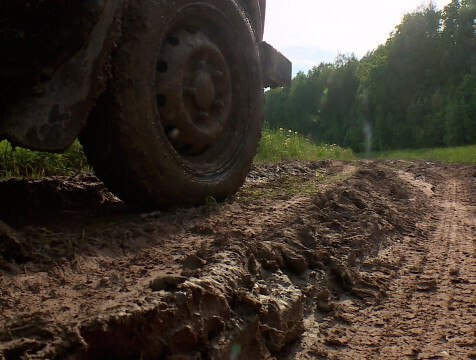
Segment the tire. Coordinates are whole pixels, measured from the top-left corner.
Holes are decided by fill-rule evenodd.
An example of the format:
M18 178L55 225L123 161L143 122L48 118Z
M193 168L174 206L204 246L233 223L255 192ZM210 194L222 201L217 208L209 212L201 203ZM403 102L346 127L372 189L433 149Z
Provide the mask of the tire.
M249 20L239 5L233 0L139 0L130 2L124 13L122 38L112 60L112 77L108 89L91 114L81 139L90 163L109 189L127 203L142 207L165 207L202 204L209 196L219 200L234 194L243 183L252 163L259 142L263 119L263 94L259 50Z

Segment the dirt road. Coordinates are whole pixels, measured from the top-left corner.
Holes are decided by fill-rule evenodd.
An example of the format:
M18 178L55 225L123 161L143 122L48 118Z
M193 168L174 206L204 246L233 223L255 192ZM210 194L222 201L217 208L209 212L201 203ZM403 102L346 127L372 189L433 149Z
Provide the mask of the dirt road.
M401 162L291 163L255 167L240 193L224 203L216 204L212 199L203 208L144 213L128 208L104 190L94 177L0 183L1 217L5 223L0 228L0 359L15 359L405 359L476 359L476 167Z

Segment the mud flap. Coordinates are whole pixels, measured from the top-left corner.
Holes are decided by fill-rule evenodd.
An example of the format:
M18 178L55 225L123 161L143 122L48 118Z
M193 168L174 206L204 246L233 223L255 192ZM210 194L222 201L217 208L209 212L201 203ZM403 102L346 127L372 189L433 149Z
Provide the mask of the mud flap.
M277 87L290 85L292 77L292 63L282 54L267 43L263 41L260 46L260 51L263 75L263 84L265 88L269 87L273 88Z

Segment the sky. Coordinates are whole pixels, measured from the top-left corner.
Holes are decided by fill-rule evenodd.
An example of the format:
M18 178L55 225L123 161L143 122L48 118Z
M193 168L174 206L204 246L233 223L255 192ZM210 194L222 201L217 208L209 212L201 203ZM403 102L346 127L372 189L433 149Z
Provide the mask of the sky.
M322 62L332 62L338 54L349 54L353 53L359 58L385 42L389 35L401 21L404 14L415 10L420 6L429 2L424 0L267 0L267 9L265 33L265 40L287 56L293 63L293 72L294 76L298 71L307 71ZM437 0L433 2L440 10L451 0Z

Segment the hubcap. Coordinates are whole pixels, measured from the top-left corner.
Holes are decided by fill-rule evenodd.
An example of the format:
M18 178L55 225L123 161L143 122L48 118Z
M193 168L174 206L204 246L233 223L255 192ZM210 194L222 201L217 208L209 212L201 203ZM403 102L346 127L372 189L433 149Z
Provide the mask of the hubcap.
M194 156L202 154L212 147L224 134L231 111L232 93L230 74L225 58L217 45L205 34L194 28L185 28L171 31L162 44L157 65L156 90L157 105L162 125L168 139L177 152L184 155Z

